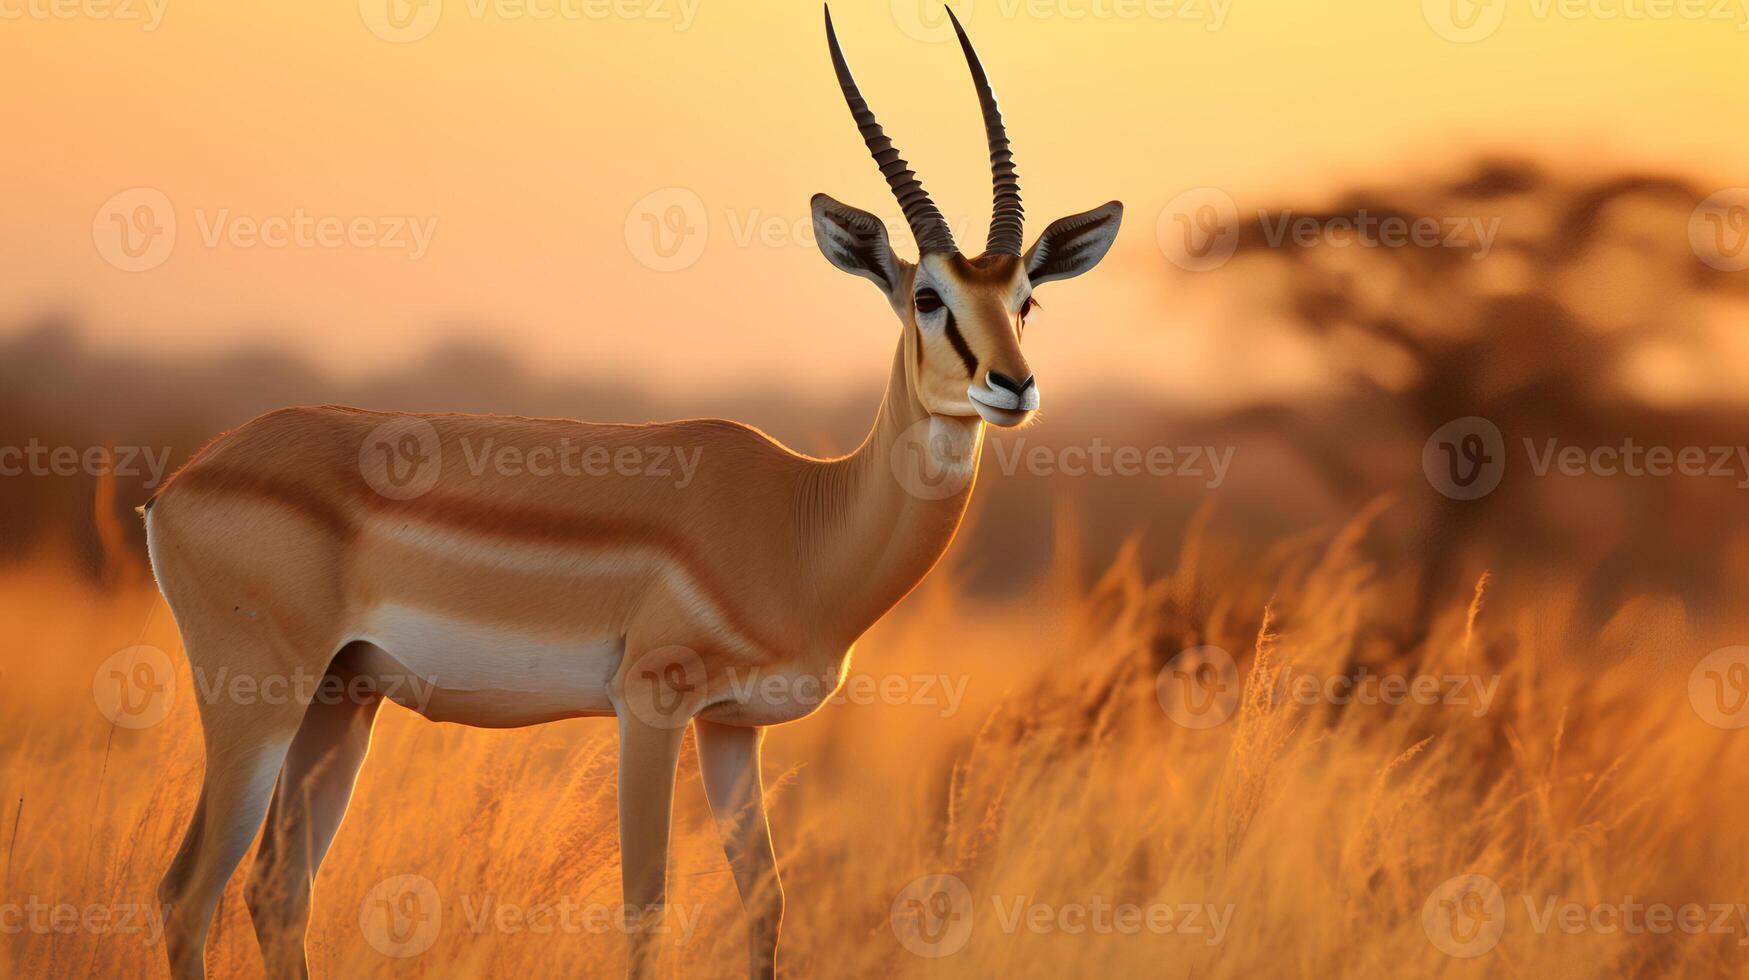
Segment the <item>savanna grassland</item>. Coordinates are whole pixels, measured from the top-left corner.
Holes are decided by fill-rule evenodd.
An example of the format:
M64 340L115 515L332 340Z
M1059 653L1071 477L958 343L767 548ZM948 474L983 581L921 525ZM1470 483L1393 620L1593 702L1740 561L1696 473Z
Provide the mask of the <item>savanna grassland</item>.
M1228 267L1162 281L1162 303L1188 309L1184 337L1231 336L1234 361L1198 361L1214 376L1249 374L1288 351L1317 366L1323 384L1224 407L1173 404L1162 391L1091 391L987 450L970 521L937 571L859 643L842 696L767 739L770 816L788 901L779 967L789 977L1749 977L1749 618L1740 599L1749 574L1742 370L1749 278L1698 251L1690 232L1704 188L1662 174L1566 172L1485 159L1454 179L1351 192L1300 216L1471 216L1500 233L1488 246L1338 249L1270 242L1273 215L1241 229ZM194 678L143 561L136 519L153 474L126 484L53 475L0 484L0 976L162 977L164 955L151 930L155 889L194 807L203 765L197 702L218 678ZM439 725L394 705L383 708L352 806L317 881L309 953L316 977L612 976L622 971L613 723L597 718L504 732ZM656 401L617 381L542 382L488 348L456 347L364 380L329 380L290 354L238 352L187 363L106 355L54 322L0 344L0 445L152 446L169 466L215 433L276 406L325 402L634 421L705 412L753 421L808 452L844 452L865 432L877 392L823 410L774 387L705 405ZM739 977L746 961L740 906L687 744L676 801L665 968L674 977ZM1097 445L1192 449L1232 460L1230 479L1203 472L1114 479L1012 467L1020 438L1052 459ZM1480 420L1498 436L1499 488L1476 497L1442 486L1438 434ZM262 968L243 894L248 858L224 896L207 959L214 977L259 977ZM1556 449L1619 462L1628 446L1700 451L1725 472L1654 475L1538 468Z
M1720 725L1743 692L1727 677L1695 680L1696 653L1727 641L1638 626L1630 608L1608 623L1599 644L1633 641L1634 653L1603 668L1576 641L1572 598L1557 588L1513 596L1479 580L1470 600L1441 610L1416 649L1381 657L1361 628L1390 591L1355 547L1367 515L1339 531L1285 542L1237 583L1207 582L1194 527L1176 572L1150 579L1129 554L1086 577L1065 560L1020 599L977 600L949 575L936 576L860 643L845 696L768 740L771 816L788 896L782 967L789 976L1659 976L1743 976L1749 930L1740 913L1749 872L1741 815L1749 796L1744 733ZM319 878L309 955L317 976L606 976L622 970L623 938L605 918L619 900L612 723L588 719L505 733L440 726L392 705L384 709L353 806ZM140 569L118 569L99 585L50 552L0 572L0 621L5 621L0 756L7 902L74 905L81 922L14 914L0 949L6 975L162 976L152 934L121 931L131 905L148 905L196 799L202 761L194 688L166 610ZM745 969L738 898L708 817L689 740L676 807L667 970L680 977L736 977ZM166 718L139 730L110 723L93 692L106 657L137 643L168 650L179 671ZM247 861L226 892L207 962L216 977L260 976L261 966L241 892ZM1309 698L1291 679L1362 676L1440 677L1438 698ZM1238 687L1204 675L1197 704L1223 711L1208 728L1174 696L1179 651L1214 645L1235 655ZM380 884L406 874L430 882L411 906ZM1488 905L1450 878L1486 875L1503 900ZM435 933L398 948L436 913Z

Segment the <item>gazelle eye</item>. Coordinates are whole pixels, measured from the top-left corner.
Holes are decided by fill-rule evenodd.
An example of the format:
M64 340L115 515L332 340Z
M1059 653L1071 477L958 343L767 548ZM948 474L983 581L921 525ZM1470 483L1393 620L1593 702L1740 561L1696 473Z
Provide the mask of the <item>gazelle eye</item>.
M929 314L940 310L944 305L936 290L925 288L918 291L914 296L915 308L920 314Z
M1031 312L1039 308L1039 304L1030 294L1023 303L1019 313L1020 320L1024 324Z

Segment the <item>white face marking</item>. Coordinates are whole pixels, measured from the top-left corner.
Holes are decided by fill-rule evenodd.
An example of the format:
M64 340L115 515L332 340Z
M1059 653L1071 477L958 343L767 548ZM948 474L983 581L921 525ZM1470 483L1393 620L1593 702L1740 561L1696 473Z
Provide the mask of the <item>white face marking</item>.
M913 297L927 288L940 297L943 308L929 313L917 308L914 318L926 356L917 392L933 414L980 417L994 425L1016 426L1040 407L1040 394L1036 384L1019 393L988 382L988 372L995 369L1019 379L1030 373L1019 351L1018 314L1032 286L1019 265L1008 282L962 282L951 259L931 253L922 257L912 288ZM954 344L948 328L950 311L953 327L973 360L968 381L968 364Z

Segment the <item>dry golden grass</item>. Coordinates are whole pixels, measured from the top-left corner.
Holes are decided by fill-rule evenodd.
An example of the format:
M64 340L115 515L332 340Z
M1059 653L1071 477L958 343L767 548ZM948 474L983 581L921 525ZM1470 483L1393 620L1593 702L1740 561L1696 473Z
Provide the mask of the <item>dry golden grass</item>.
M1564 594L1490 595L1448 610L1413 657L1385 658L1357 639L1384 591L1351 552L1352 533L1284 547L1246 583L1201 582L1193 546L1177 574L1150 582L1126 556L1092 583L1065 571L1019 602L978 603L939 574L860 644L852 672L881 678L939 674L966 685L964 702L949 712L943 690L903 681L911 703L838 704L770 736L767 766L774 829L788 896L782 967L789 976L1543 977L1744 976L1749 926L1733 916L1730 930L1660 935L1536 928L1526 904L1737 903L1749 898L1743 807L1749 800L1749 735L1705 724L1688 705L1688 671L1702 653L1730 637L1674 637L1621 625L1638 649L1607 667L1569 628ZM507 733L433 724L394 706L386 707L350 813L318 882L310 961L318 977L614 975L623 967L618 933L540 934L470 926L468 911L484 903L618 903L611 722L590 719ZM173 625L146 581L95 588L49 557L1 573L0 830L7 902L149 903L195 800L202 761L187 669L169 719L143 731L114 728L93 706L92 671L111 652L141 641L180 655ZM745 962L738 899L710 825L689 746L677 800L671 901L698 921L690 941L669 951L666 968L685 977L739 977ZM1450 705L1304 705L1269 695L1280 676L1353 670L1358 659L1375 672L1485 674L1500 683L1487 713ZM161 977L162 952L133 935L0 933L0 975ZM1178 650L1211 643L1237 655L1247 683L1235 717L1207 731L1178 726L1156 700L1156 675ZM1225 931L1120 933L1013 927L1003 919L1021 897L1057 912L1102 902L1230 907ZM956 874L972 895L972 931L962 950L934 960L906 951L889 920L896 895L921 874ZM373 949L360 925L361 905L376 882L403 873L428 877L442 898L442 932L424 954L394 959ZM1422 908L1441 882L1469 871L1492 877L1506 897L1503 937L1476 959L1452 958L1430 941ZM247 863L226 892L208 961L215 977L260 976L261 966L240 892Z

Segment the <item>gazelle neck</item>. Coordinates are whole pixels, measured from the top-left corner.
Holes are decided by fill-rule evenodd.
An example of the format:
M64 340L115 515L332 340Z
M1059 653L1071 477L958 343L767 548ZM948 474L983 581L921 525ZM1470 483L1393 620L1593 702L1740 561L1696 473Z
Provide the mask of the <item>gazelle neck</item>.
M824 631L855 639L927 576L954 539L975 484L985 425L982 420L932 416L918 399L909 377L910 345L900 342L875 424L860 447L851 455L822 464L800 507L805 566L813 569L815 621Z

